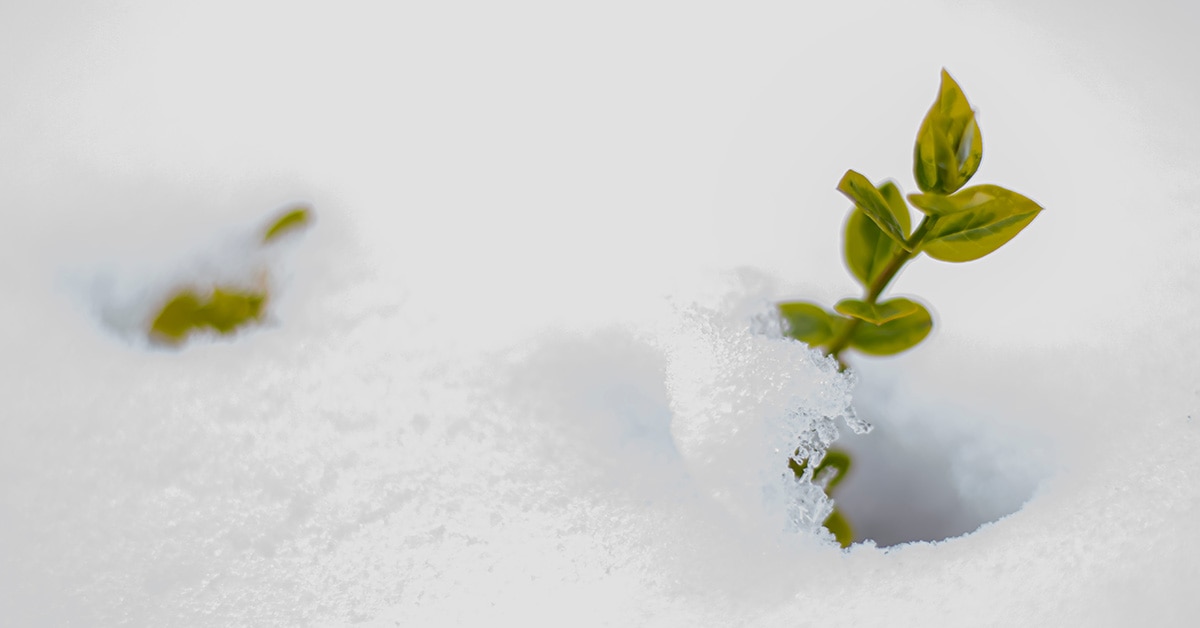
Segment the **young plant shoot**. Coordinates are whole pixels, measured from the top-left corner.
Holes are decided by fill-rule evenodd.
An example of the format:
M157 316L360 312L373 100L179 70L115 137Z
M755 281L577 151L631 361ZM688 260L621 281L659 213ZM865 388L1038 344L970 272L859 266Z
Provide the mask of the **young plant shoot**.
M963 187L976 173L982 161L982 137L972 107L954 79L943 68L938 96L920 126L915 143L913 173L920 192L904 196L894 181L873 185L867 177L853 170L847 171L836 188L855 204L845 224L843 251L845 264L863 289L862 297L842 299L831 310L810 302L794 301L777 304L787 335L820 349L847 368L841 354L850 348L870 355L893 355L914 347L928 335L934 322L926 306L908 298L883 299L884 291L904 266L922 253L944 262L965 262L978 259L1000 248L1030 223L1043 209L1030 199L999 186L987 184ZM844 517L836 510L824 523L844 547L851 543L854 535ZM839 482L851 464L844 452L830 452L825 460L812 473L817 478L827 466L836 470ZM791 461L791 469L799 476L806 472L807 460ZM909 203L923 216L913 230Z
M147 331L149 339L158 345L179 346L193 333L214 331L219 335L230 335L245 326L261 321L270 297L264 281L260 285L252 287L225 285L216 285L205 291L186 286L175 292L149 324ZM311 221L311 211L306 206L297 206L287 211L267 225L261 237L262 247L270 245L291 233L303 230Z

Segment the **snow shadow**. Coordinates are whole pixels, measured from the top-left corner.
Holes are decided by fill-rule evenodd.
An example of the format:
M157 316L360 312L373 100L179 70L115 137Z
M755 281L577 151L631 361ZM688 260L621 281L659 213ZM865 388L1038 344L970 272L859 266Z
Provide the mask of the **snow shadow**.
M943 399L924 397L919 392L903 388L894 376L872 370L859 380L855 393L855 406L860 415L874 424L875 429L868 435L856 435L846 430L835 446L851 453L854 467L834 495L835 502L854 527L856 543L869 540L881 547L924 541L939 541L967 534L1023 508L1047 474L1047 468L1032 441L989 416L987 409L960 405Z

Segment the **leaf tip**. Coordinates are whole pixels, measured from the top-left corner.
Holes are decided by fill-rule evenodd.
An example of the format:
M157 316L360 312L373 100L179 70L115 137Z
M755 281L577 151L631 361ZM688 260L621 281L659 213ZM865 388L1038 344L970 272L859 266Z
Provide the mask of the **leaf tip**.
M307 205L297 205L284 212L265 229L262 239L263 244L272 242L289 233L305 227L312 222L312 211Z

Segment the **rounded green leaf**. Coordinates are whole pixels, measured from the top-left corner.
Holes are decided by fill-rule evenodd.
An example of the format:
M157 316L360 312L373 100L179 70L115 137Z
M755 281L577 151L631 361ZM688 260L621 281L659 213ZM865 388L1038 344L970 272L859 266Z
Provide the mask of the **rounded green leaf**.
M902 212L897 212L877 187L872 184L864 175L848 169L836 188L856 204L882 231L899 244L907 248L905 241L908 236L908 230L902 227L899 213L907 214L907 207L904 207Z
M1030 199L1001 187L992 185L981 185L967 188L946 199L958 211L938 217L921 244L921 250L936 259L949 262L964 262L978 259L994 251L1009 241L1035 218L1042 208Z
M861 352L873 355L892 355L907 350L922 341L929 333L932 327L932 319L927 309L916 302L910 302L917 307L909 314L880 325L863 322L856 327L850 345Z
M858 299L845 299L835 304L835 310L839 313L859 319L874 325L880 325L906 316L916 311L921 306L911 300L903 298L898 298L881 303L872 304Z
M833 337L833 331L830 315L820 306L807 302L788 302L778 304L778 309L784 322L784 334L813 346L818 346Z
M914 149L914 176L921 190L928 193L950 194L962 187L978 170L982 157L982 136L967 98L953 78L943 68L938 98L928 112L920 127Z
M862 286L869 286L875 277L880 273L899 246L889 237L860 209L856 207L848 215L844 229L843 252L845 265Z

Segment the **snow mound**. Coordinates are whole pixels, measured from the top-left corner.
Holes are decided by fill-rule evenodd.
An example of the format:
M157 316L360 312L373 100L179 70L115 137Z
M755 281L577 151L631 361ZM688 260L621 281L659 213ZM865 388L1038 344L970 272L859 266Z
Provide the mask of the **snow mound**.
M817 456L836 435L832 418L848 414L852 382L802 344L767 333L750 313L763 311L764 296L733 282L742 293L713 304L682 294L657 319L585 332L550 332L502 351L457 356L426 344L430 329L411 316L429 302L389 310L395 288L365 274L346 284L319 275L303 277L330 290L318 300L292 302L272 328L165 352L113 341L86 316L45 318L63 326L61 333L9 338L30 362L13 380L25 396L8 400L5 491L7 556L25 579L8 583L10 615L32 625L73 621L109 625L270 626L354 623L377 617L428 624L472 624L490 617L563 622L588 609L588 625L638 621L659 613L668 626L718 612L744 619L764 592L777 593L801 557L834 551L818 526L830 506L821 491L790 476L786 458L801 445ZM349 321L300 315L328 299L347 304L363 293L376 295L372 316ZM744 552L761 557L743 569L726 567ZM66 302L50 299L36 306L54 311Z
M694 305L679 309L679 330L662 338L668 359L667 381L673 413L672 434L694 477L733 512L786 518L788 527L810 533L825 533L821 525L833 508L823 492L811 483L811 477L797 479L787 467L787 459L819 461L839 434L835 421L842 418L855 432L869 432L870 426L857 418L851 404L853 379L838 372L837 362L781 335L779 321L766 295L737 294L760 282L743 276L741 283L714 306Z

